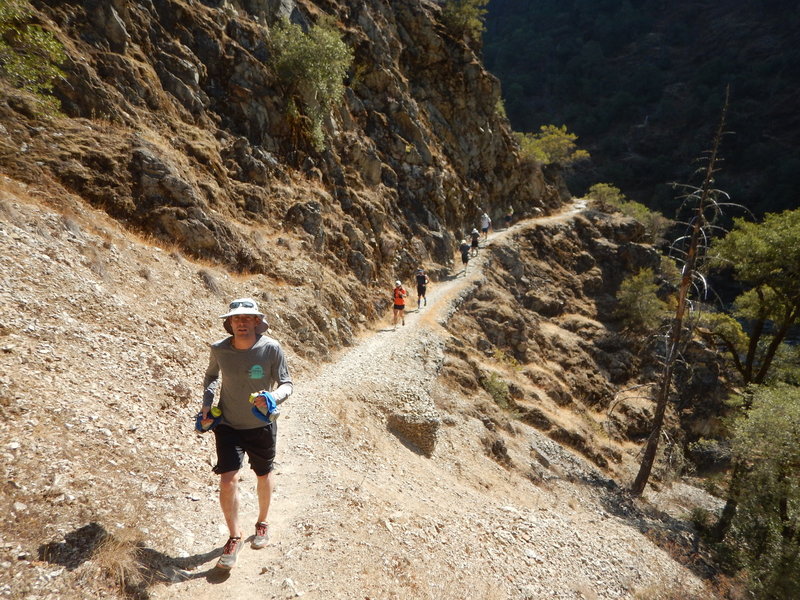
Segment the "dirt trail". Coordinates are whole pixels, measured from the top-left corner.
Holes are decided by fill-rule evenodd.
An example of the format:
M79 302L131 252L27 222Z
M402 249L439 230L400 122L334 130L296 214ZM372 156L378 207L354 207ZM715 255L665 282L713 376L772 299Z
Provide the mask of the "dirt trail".
M552 484L539 487L487 459L480 441L484 424L457 412L446 416L430 459L407 447L385 428L386 407L400 397L428 398L440 393L435 378L442 360L445 335L441 325L457 307L464 293L481 279L488 253L483 248L464 274L429 285L428 306L408 312L405 325L393 330L388 320L306 380L299 381L280 418L276 489L270 514L272 543L258 552L246 544L230 574L213 568L227 533L211 489L193 517L212 524L205 539L196 539L184 560L188 568L171 573L172 583L156 587L154 597L162 599L292 598L626 598L651 579L692 579L628 523L610 513L601 494L554 477ZM530 428L526 429L518 447L521 462L533 444L561 470L572 468L588 473L591 469ZM251 471L243 470L242 516L249 536L256 514L255 481ZM518 224L490 236L488 245L501 244L516 230L546 221L568 219L584 207L576 203L563 213Z

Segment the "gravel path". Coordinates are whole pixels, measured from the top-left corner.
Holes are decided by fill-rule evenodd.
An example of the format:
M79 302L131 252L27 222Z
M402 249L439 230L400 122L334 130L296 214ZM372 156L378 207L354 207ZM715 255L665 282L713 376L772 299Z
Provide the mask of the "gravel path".
M4 517L0 579L0 595L16 598L87 598L103 585L102 568L90 552L102 532L141 541L148 564L164 565L167 582L147 587L148 597L167 600L234 598L404 599L631 598L652 583L685 590L698 582L640 532L652 525L586 462L528 426L516 422L503 433L513 468L502 467L486 452L493 435L473 400L444 387L438 375L450 337L442 326L491 267L491 247L513 242L513 232L554 220L568 221L580 207L494 233L467 273L430 285L428 307L407 314L406 325L392 331L389 317L329 363L307 368L300 359L293 363L297 389L281 415L271 546L257 552L246 546L231 574L213 569L227 535L217 501L217 477L212 474L213 438L192 433L198 374L206 359L208 341L220 335L218 321L197 315L218 315L222 297L237 297L270 285L256 277L245 281L214 270L220 290L211 294L198 275L198 266L169 251L135 241L99 212L77 221L31 202L4 199L0 205L2 339L0 395L13 400L2 423L5 492L11 509ZM391 431L390 418L400 411L439 419L435 449L426 456ZM244 469L242 488L243 520L246 526L256 519L255 477ZM80 403L52 404L52 391L77 389ZM163 294L178 280L186 288L164 311Z
M480 282L489 251L482 249L465 274L429 286L428 307L407 313L405 326L380 325L331 363L320 365L312 378L296 382L296 390L281 415L276 490L271 511L272 543L265 550L242 549L237 567L228 574L213 569L219 549L209 553L210 544L222 544L227 534L210 491L194 517L216 524L216 530L186 549L186 564L194 567L171 572L172 583L155 588L156 599L276 598L583 598L587 599L628 598L651 584L693 586L698 582L645 537L621 507L614 505L603 481L588 465L534 430L521 425L511 452L523 463L534 449L551 476L539 486L487 458L480 441L486 427L478 420L458 411L443 416L435 452L429 458L408 447L386 429L386 415L402 402L423 413L436 412L434 399L448 393L435 382L443 358L446 333L441 326L471 287ZM255 521L254 477L248 470L242 479L244 523ZM536 225L528 222L494 234L488 244L504 244L517 228ZM538 220L567 219L581 206L563 214Z

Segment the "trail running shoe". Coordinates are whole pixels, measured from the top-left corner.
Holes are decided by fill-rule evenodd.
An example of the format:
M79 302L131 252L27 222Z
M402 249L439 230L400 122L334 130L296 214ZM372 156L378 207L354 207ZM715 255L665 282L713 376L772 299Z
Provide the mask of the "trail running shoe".
M258 522L255 527L255 535L250 546L254 549L260 549L265 547L269 540L269 525L265 522Z
M222 555L218 561L216 566L219 568L229 570L235 566L238 554L243 545L241 537L230 537L224 547Z

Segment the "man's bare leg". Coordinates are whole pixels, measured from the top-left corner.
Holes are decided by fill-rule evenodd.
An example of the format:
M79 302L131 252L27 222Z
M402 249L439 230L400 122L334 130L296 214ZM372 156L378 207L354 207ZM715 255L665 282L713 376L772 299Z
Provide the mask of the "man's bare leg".
M265 475L257 477L257 492L259 507L258 522L267 522L267 519L270 506L272 493L274 489L274 472L270 472Z
M221 474L219 498L220 504L229 532L230 537L241 537L241 530L239 522L239 492L238 490L239 470L228 472Z

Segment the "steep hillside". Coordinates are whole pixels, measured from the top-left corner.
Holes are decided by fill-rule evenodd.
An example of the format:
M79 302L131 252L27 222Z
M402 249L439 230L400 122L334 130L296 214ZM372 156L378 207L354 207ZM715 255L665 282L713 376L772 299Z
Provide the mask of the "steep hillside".
M0 594L10 598L181 597L245 597L254 590L277 597L412 597L535 597L557 590L557 597L626 597L652 583L698 590L707 571L701 555L692 550L693 574L671 560L692 542L684 513L701 499L693 492L668 515L630 501L620 489L647 426L649 403L632 398L610 402L622 385L649 379L647 353L628 346L611 317L613 294L623 276L656 259L634 222L593 211L564 213L563 185L517 155L507 121L498 113L499 85L465 43L442 26L439 3L419 0L373 2L240 0L36 1L34 18L63 44L69 58L55 90L64 114L42 117L30 95L0 79L0 398L4 485L0 486ZM287 353L298 390L282 420L285 488L278 489L277 544L224 587L205 566L217 557L222 534L211 440L192 433L209 343L223 336L217 317L231 297L255 296ZM272 62L270 35L282 17L311 28L325 13L355 53L342 102L325 121L326 149L316 150L307 115L296 113ZM383 331L391 281L409 276L422 263L433 277L431 316L415 315L406 330ZM485 208L497 222L510 204L521 223L493 238L464 278L453 259L455 246ZM510 383L508 396L497 396L484 381L494 373Z
M583 448L557 432L586 432L589 388L608 389L590 373L591 363L562 319L540 317L527 370L538 380L538 398L513 393L520 418L496 403L479 385L461 383L474 372L458 362L465 358L484 371L509 367L490 357L475 361L471 313L484 324L483 313L468 306L487 294L503 294L502 266L531 239L556 232L572 238L569 218L498 235L471 265L466 278L459 272L432 285L428 305L396 332L379 320L349 350L332 352L330 365L306 357L292 317L316 299L295 286L275 286L265 275L237 276L130 235L97 210L69 217L46 208L29 189L3 180L0 209L2 331L0 339L3 460L1 592L8 598L227 598L231 597L390 598L621 598L649 590L681 589L707 599L700 578L708 574L684 518L692 506L716 506L684 485L660 491L657 511L648 502L632 503L608 475L623 479L634 450L618 453L607 470L589 464L614 455L609 433L596 425ZM226 534L218 507L212 441L191 431L209 342L223 334L217 316L229 297L254 294L267 308L273 335L285 343L297 388L282 413L272 546L257 553L247 549L229 579L212 569ZM551 272L549 292L574 297L573 274ZM254 513L253 476L246 469L242 502L246 521ZM610 257L628 242L593 239ZM548 427L533 417L536 407L565 426ZM588 339L603 328L596 323L578 332ZM545 269L545 261L530 257L532 269ZM674 561L691 557L692 573ZM497 303L494 310L513 310L513 303ZM546 435L579 450L565 450Z
M515 130L536 132L541 124L566 124L592 156L591 167L574 174L572 191L579 193L593 182L613 182L632 198L673 215L676 209L668 183L689 181L695 166L693 161L710 146L712 132L719 118L726 86L730 86L729 134L721 146L725 162L716 183L756 214L797 207L796 191L800 169L800 125L796 112L800 57L795 41L800 15L797 2L728 0L673 3L651 0L632 2L566 2L549 0L534 3L494 0L490 1L484 52L488 68L501 79L506 108Z
M420 261L447 261L455 232L473 221L480 206L492 210L513 197L521 210L556 206L560 201L534 165L520 163L513 150L507 123L495 112L500 87L465 45L449 36L438 22L438 5L430 2L338 3L182 2L118 2L38 2L39 18L67 49L66 78L55 87L67 119L39 123L24 97L6 88L0 108L5 130L6 172L27 182L48 180L126 223L183 246L194 255L220 261L240 271L268 272L285 279L284 253L265 242L285 231L295 232L328 269L346 265L354 273L341 279L350 287L405 274ZM308 25L325 12L333 16L355 57L343 104L326 123L327 150L315 151L303 114L294 118L284 85L271 67L270 28L281 16Z

